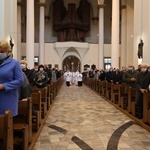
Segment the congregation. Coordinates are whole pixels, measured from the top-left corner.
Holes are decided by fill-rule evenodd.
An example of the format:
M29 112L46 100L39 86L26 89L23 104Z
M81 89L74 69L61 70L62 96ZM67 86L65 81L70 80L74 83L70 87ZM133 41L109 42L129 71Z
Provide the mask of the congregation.
M106 81L104 82L120 85L125 85L125 89L124 93L127 95L130 87L136 90L136 103L135 101L137 112L136 117L139 119L143 118L143 94L150 92L150 67L145 63L140 64L137 68L130 64L127 68L123 66L121 70L119 67L114 68L110 67L108 70L102 69L91 68L86 70L82 73L78 70L71 72L69 69L65 71L60 70L57 68L51 68L50 65L44 64L37 65L31 69L28 65L27 61L23 60L19 61L15 60L10 52L10 47L8 43L4 41L0 41L0 114L4 115L7 110L11 110L13 115L14 119L18 116L18 101L26 101L30 96L31 98L36 86L37 90L46 88L48 85L57 81L61 78L66 81L66 86L75 85L81 87L84 80L84 82L88 79L94 79L98 81ZM35 108L32 106L32 115L36 114ZM13 103L8 100L10 96ZM44 105L43 109L48 106ZM53 98L54 100L54 95Z
M122 67L121 69L117 67L118 68L114 68L110 67L108 70L100 69L101 70L95 69L97 68L87 70L83 73L86 79L87 78L93 78L100 81L105 81L108 83L118 84L121 85L125 85L125 89L124 94L126 94L127 96L130 87L136 90L136 104L137 114L137 118L141 119L143 116L143 95L144 93L148 93L150 90L150 66L147 65L149 64L143 63L139 65L138 64L138 68L136 68L131 64L128 65L128 67Z

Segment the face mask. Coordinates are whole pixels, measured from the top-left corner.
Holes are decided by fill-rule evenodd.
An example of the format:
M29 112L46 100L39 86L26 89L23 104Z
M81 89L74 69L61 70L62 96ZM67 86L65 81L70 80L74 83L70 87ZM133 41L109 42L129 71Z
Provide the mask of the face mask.
M131 67L129 67L128 70L131 71L134 69Z
M38 69L42 72L44 69L42 68Z
M125 71L125 68L122 68L122 71Z
M25 69L26 68L25 64L22 64L20 65L22 69Z
M3 60L7 57L6 53L0 53L0 60Z
M141 68L141 70L144 74L145 73L147 69L145 68Z
M38 71L38 68L36 68L35 71Z

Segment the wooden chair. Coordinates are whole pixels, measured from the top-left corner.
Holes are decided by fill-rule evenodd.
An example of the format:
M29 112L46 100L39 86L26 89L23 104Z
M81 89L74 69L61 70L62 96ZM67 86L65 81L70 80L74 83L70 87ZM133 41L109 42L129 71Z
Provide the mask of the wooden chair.
M0 149L3 150L13 150L13 121L12 112L9 110L7 110L4 115L0 115Z
M144 93L143 98L143 122L145 123L149 123L150 125L150 93Z
M13 121L14 129L14 135L22 134L23 144L22 142L23 148L25 150L28 148L28 144L32 142L32 102L31 98L26 99L28 100L23 101L19 101L18 104L18 115L16 117L15 116Z

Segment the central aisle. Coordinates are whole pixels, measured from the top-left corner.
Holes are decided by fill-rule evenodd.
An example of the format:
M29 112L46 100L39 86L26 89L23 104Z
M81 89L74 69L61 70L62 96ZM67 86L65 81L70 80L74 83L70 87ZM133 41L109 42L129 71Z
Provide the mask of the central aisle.
M118 150L136 150L150 150L150 133L142 128L121 112L98 95L93 91L84 85L80 87L73 85L67 87L64 82L59 92L55 102L46 121L41 133L35 145L34 150Z

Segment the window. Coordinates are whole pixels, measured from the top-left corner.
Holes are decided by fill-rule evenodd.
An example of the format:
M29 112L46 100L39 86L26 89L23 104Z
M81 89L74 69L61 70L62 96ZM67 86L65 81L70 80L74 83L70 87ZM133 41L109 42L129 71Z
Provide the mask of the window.
M110 68L111 66L111 57L104 57L104 69L106 69L106 70Z
M38 65L39 61L39 57L37 56L35 56L34 59L34 65ZM22 56L22 60L26 60L26 56Z

